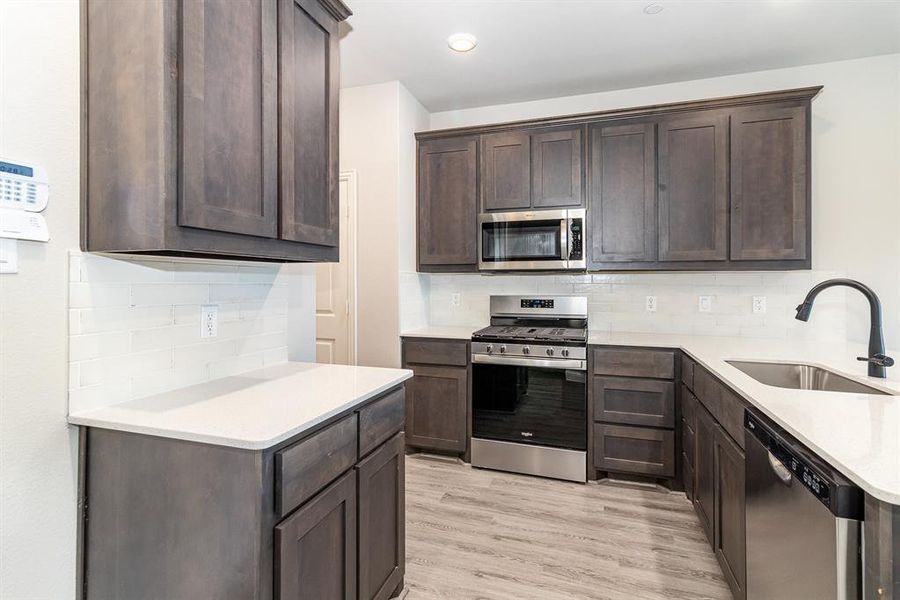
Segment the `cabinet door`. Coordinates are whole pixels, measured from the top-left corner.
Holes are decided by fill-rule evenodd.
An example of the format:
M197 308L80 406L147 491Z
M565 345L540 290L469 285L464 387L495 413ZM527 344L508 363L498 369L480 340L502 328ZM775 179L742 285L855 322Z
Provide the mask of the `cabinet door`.
M694 507L708 540L713 544L714 540L715 498L716 474L715 458L716 436L716 425L710 414L698 403L696 405L695 428L694 432L695 436L694 475L695 480L694 491Z
M606 262L655 261L657 252L657 229L655 124L649 123L633 125L596 125L590 131L590 183L588 204L590 220L588 238L590 245L589 259L593 265Z
M279 19L280 201L280 235L282 239L326 246L337 246L339 242L338 155L338 104L339 82L337 22L314 0L279 0Z
M182 55L180 95L181 120L180 183L178 225L218 231L269 237L277 236L277 54L276 3L259 0L210 0L206 2L181 2L181 40Z
M405 568L405 494L404 471L404 437L402 432L393 437L358 464L359 512L359 565L359 600L387 600L402 582Z
M533 134L531 140L532 207L537 208L566 207L579 207L584 205L582 181L583 161L582 127L569 129L555 130Z
M592 392L594 407L594 420L607 422L656 427L673 428L675 424L675 383L666 381L610 377L594 377Z
M745 481L745 455L719 426L716 438L716 468L715 537L714 547L716 556L735 599L742 599L746 597Z
M528 209L531 205L530 156L530 139L527 133L515 132L485 135L482 139L483 207L485 211L504 211L516 209Z
M414 378L407 383L406 433L408 445L420 448L464 452L466 447L468 378L468 369L461 367L427 366L414 366Z
M727 225L728 197L727 192L728 152L727 143L728 116L724 112L668 118L659 124L658 142L659 210L659 261L715 261L727 259Z
M357 495L356 470L350 472L320 493L275 527L275 574L276 594L277 600L357 600Z
M420 269L427 270L429 266L455 267L459 270L475 270L477 262L477 139L472 137L420 141L418 152L418 258Z
M801 107L763 107L736 111L731 118L731 260L787 260L807 258L809 229L810 225L808 212L809 194L808 180L807 111Z

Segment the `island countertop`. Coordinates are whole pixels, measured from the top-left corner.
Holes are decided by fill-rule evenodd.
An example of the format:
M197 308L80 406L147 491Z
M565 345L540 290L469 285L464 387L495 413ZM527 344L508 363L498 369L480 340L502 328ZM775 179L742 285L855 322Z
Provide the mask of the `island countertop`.
M355 407L413 377L410 370L291 362L265 368L143 398L68 415L70 424L130 432L252 450L266 449L310 429L332 417Z

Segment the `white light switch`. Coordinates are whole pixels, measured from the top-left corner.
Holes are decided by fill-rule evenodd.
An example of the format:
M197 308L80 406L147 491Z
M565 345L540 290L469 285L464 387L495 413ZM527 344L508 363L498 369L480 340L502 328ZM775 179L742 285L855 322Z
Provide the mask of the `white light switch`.
M218 314L218 305L201 305L201 338L209 338L217 336Z
M0 238L0 274L5 273L13 274L18 272L17 257L17 240L13 239Z
M698 296L698 308L699 312L703 312L707 313L712 311L712 296Z

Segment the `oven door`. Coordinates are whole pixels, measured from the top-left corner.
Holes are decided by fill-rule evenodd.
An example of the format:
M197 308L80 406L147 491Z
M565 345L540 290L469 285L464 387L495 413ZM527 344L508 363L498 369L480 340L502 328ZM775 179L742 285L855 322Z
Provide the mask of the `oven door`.
M530 359L505 359L501 357L480 357L473 364L473 438L512 442L582 451L586 450L587 428L586 399L586 371L582 368L565 368L566 364L580 361L565 361L535 360L533 364L527 364Z
M479 216L479 269L484 270L559 270L569 268L569 230L568 211L562 210L548 211L500 213L486 213Z

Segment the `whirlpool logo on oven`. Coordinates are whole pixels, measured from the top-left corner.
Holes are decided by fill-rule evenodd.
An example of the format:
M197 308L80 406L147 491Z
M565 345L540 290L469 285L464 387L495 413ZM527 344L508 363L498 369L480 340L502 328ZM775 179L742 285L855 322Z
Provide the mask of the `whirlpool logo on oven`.
M522 431L524 432L520 432L522 437L530 438L533 437L534 434L531 432L526 432Z

